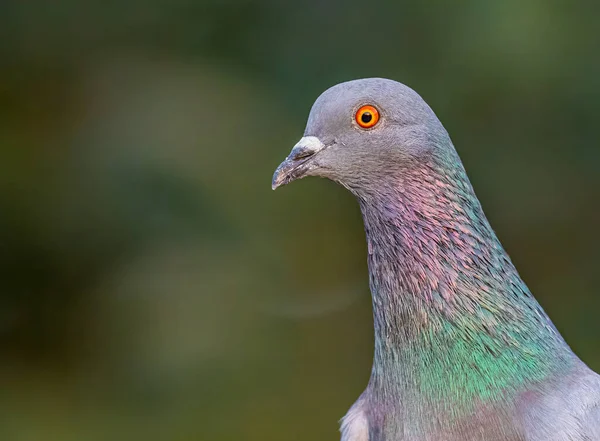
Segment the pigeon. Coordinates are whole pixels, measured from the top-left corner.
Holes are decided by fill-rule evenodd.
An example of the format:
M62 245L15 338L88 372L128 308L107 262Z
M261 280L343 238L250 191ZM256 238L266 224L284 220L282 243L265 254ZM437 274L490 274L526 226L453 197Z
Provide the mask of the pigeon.
M574 354L519 275L486 218L448 133L426 102L412 89L391 79L371 78L346 82L331 87L319 96L310 112L304 135L273 174L272 189L307 176L320 176L341 184L356 197L361 210L366 235L375 342L372 371L367 387L341 421L341 440L349 441L600 441L600 377Z

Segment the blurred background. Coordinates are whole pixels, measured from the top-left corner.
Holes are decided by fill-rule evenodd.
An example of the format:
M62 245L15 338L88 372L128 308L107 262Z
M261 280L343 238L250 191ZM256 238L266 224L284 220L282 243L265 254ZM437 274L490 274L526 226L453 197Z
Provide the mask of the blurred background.
M367 76L390 77L412 86L430 103L451 134L490 220L527 283L575 350L592 367L600 370L600 251L600 172L600 36L598 3L550 0L488 2L398 1L378 4L354 0L251 0L39 1L3 0L0 7L0 440L14 441L336 440L337 422L366 386L371 367L372 329L364 237L359 210L350 194L329 182L313 178L272 193L269 182L275 168L302 134L310 106L319 93L337 82Z

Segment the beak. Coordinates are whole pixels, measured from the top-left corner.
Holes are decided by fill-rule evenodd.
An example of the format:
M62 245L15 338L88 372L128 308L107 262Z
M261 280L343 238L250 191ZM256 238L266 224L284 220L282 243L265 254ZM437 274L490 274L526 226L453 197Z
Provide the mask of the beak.
M307 164L314 155L326 147L316 136L307 136L302 138L294 147L288 156L278 167L273 175L272 186L273 190L281 186L289 183L304 176L308 168Z

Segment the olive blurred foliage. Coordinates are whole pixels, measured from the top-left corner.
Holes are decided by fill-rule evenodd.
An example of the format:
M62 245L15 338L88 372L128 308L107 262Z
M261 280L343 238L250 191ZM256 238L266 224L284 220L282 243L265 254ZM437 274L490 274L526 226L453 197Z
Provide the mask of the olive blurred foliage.
M272 193L270 187L272 171L301 135L310 106L321 91L339 81L368 76L389 77L413 86L430 103L453 137L489 218L527 283L578 354L595 369L600 369L599 275L600 167L600 36L598 3L587 1L426 1L367 2L354 0L261 0L30 1L6 0L0 4L0 290L0 439L9 441L142 440L146 441L309 440L338 439L336 422L365 387L371 363L372 325L361 218L352 196L331 183L313 178Z

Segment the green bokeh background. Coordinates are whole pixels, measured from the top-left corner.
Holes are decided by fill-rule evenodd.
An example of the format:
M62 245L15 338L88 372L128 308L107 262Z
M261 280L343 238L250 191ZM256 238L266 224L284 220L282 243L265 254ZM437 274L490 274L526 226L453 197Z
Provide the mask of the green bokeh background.
M381 3L352 0L262 0L30 1L6 0L0 4L0 435L2 441L129 441L338 440L337 422L366 386L371 364L372 328L363 232L358 208L349 193L327 181L311 178L273 193L270 188L271 173L302 134L310 106L321 91L339 81L368 76L387 76L412 86L430 103L452 136L490 220L527 283L578 354L593 368L600 369L600 250L600 172L600 31L597 1L400 1Z

